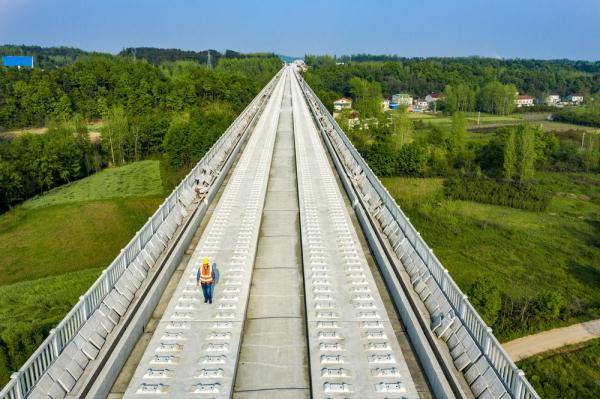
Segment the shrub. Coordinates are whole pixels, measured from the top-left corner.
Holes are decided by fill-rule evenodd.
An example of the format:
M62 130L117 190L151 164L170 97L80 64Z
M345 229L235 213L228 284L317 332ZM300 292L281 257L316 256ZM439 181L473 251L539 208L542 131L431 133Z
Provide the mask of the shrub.
M446 197L456 199L473 201L534 211L544 211L549 204L552 195L534 183L526 183L499 181L483 177L462 177L454 176L445 180L444 185L444 192Z
M414 142L407 145L402 146L398 154L397 161L397 171L399 175L418 176L422 175L427 162L427 155L424 148Z

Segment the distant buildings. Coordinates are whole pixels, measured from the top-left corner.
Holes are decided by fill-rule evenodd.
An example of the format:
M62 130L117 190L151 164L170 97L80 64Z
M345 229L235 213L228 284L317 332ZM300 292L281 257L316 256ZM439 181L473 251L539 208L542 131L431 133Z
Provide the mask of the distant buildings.
M308 70L308 67L304 61L305 60L299 59L297 59L293 61L294 64L304 72Z
M427 110L429 106L429 104L425 99L421 99L417 98L416 100L415 98L414 105L417 107L422 110Z
M583 95L579 93L574 93L572 94L571 94L566 97L566 101L570 102L573 105L580 105L583 103L584 99Z
M546 97L544 102L548 105L558 105L560 102L560 96L556 93L551 93Z
M392 103L395 103L401 106L405 106L407 107L412 106L413 102L413 97L409 94L403 93L399 93L401 94L394 94L392 97Z
M428 94L425 98L425 100L431 107L431 103L433 103L439 101L442 97L441 93L434 93L436 92Z
M518 95L516 100L515 100L517 108L534 106L534 98L530 96L526 95Z
M334 108L334 110L341 111L339 110L347 109L351 109L352 107L352 99L351 99L343 97L333 102Z

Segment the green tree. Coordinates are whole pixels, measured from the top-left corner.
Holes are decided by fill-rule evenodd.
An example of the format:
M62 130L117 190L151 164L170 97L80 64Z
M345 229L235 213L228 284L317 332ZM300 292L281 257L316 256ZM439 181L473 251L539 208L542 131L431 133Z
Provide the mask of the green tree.
M584 148L583 162L585 167L588 171L593 170L600 170L600 138L597 133L590 132L587 136L587 139L585 139Z
M22 190L22 178L13 165L8 162L0 161L0 210L6 209L10 209L11 205L17 201Z
M416 142L411 143L403 146L397 154L397 173L401 175L415 176L419 176L423 174L427 161L427 154L424 148Z
M518 158L517 169L520 181L529 181L533 178L535 170L535 160L536 156L535 149L535 134L532 128L528 125L522 125L517 128L518 140Z
M555 291L543 291L536 295L533 301L533 305L535 310L538 317L545 320L550 320L554 319L558 317L565 306L565 301L561 294Z
M407 112L403 110L398 110L391 113L391 138L390 138L392 147L395 152L400 151L401 148L412 139L414 128L413 123L409 116Z
M376 82L372 82L356 77L354 77L349 80L350 91L352 94L354 101L354 107L360 114L362 118L375 117L381 113L381 105L382 97L380 84Z
M498 318L502 303L500 292L494 283L487 278L478 277L467 290L469 296L469 300L488 325L493 325Z
M108 139L113 166L125 163L124 143L129 133L129 129L127 117L122 107L113 105L103 117L104 121L104 125L102 129L103 136Z
M479 96L480 110L490 113L502 115L508 115L514 110L517 94L517 90L515 86L511 84L505 85L497 81L493 81L482 87Z
M461 152L465 147L467 132L467 121L465 115L461 112L455 112L452 117L452 122L449 139L449 145L451 152L456 154Z
M55 105L53 115L56 117L65 119L70 117L72 111L71 108L71 102L69 98L66 94L63 94Z
M450 113L472 111L475 107L475 91L465 83L460 83L457 85L446 85L443 92L443 99L446 109Z
M504 145L503 170L503 175L504 179L508 180L512 179L515 173L516 157L516 149L515 130L511 128L506 137Z

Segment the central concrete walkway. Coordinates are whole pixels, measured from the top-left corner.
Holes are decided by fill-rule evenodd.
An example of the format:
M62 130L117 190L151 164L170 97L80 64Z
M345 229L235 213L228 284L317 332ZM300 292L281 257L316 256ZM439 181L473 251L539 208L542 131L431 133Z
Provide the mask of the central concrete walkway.
M310 397L303 285L300 246L299 215L290 83L289 78L285 86L268 186L260 231L246 320L234 390L234 398L306 398Z

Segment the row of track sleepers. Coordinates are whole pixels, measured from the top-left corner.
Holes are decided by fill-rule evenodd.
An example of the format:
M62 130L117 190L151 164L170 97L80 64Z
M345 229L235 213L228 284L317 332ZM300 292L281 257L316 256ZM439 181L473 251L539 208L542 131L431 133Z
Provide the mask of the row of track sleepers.
M297 81L292 78L294 126L296 144L301 220L302 248L303 254L310 362L313 398L335 397L382 398L395 397L414 398L418 397L415 387L367 262L332 169L327 159L325 150Z
M476 398L509 398L510 396L500 379L460 320L441 288L433 278L423 261L405 236L389 211L383 204L376 191L371 186L363 171L329 120L323 113L316 100L312 97L312 104L320 123L324 128L354 185L370 213L378 222L381 230L387 238L393 250L408 274L415 293L420 297L431 317L431 330L448 345L456 369L462 372ZM313 96L306 87L305 92L309 99Z
M82 375L87 365L97 357L111 332L117 326L129 307L151 268L155 265L157 260L187 213L183 204L177 204L168 217L161 225L158 231L116 282L115 286L103 300L99 307L83 325L73 339L64 349L60 355L40 379L28 398L40 399L44 398L61 399L71 392Z
M231 394L248 298L252 271L274 144L278 118L283 92L284 73L280 79L243 152L199 242L190 259L125 393L124 398L137 398L149 395L163 397L195 397L228 398ZM203 303L201 290L196 286L196 275L200 261L204 257L217 264L220 276L211 305Z

